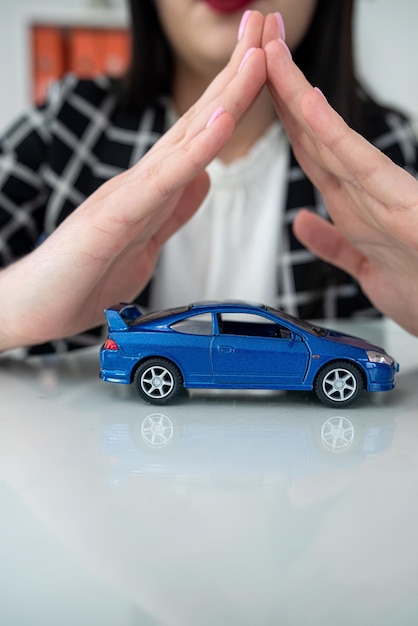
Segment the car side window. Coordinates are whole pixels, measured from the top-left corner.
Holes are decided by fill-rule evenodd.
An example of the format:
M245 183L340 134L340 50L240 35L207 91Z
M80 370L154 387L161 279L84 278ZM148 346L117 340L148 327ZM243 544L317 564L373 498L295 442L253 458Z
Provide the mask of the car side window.
M261 315L244 313L229 313L224 313L218 314L218 325L220 334L263 337L270 338L277 338L290 339L291 332L288 329L273 321Z
M177 322L171 325L171 329L179 333L195 335L212 335L212 317L211 313L202 313L200 314L188 316Z

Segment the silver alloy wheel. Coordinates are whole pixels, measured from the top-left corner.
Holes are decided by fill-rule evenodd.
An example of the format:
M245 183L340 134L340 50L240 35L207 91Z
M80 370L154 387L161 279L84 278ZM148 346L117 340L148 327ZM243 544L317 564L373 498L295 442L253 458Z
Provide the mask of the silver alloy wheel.
M150 398L156 400L160 400L165 398L172 392L175 387L175 381L173 376L169 369L161 365L152 365L144 370L141 375L140 382L141 387L145 395Z
M325 396L334 402L345 402L351 399L358 389L358 384L355 376L351 371L342 367L337 367L327 373L324 377L322 383L322 389Z
M319 371L314 382L314 390L319 399L326 405L336 407L344 407L353 403L360 395L366 384L366 376L358 365L347 360L331 361Z
M168 359L157 357L152 357L139 364L135 372L133 381L139 395L146 401L152 404L161 405L166 404L175 398L179 391L183 386L183 381L181 373L176 365Z

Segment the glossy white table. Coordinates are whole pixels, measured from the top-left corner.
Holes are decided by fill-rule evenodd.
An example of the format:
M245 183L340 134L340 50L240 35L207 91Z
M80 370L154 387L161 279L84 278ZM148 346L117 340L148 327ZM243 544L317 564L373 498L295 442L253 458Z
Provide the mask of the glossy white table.
M4 356L0 361L0 625L5 626L335 626L415 626L418 622L418 341L387 321L339 324L343 329L381 344L402 364L393 393L363 395L355 406L338 411L325 407L309 395L294 392L244 395L195 393L192 397L182 396L175 404L162 408L144 404L130 387L107 384L98 379L98 350L91 350L58 358L20 362Z

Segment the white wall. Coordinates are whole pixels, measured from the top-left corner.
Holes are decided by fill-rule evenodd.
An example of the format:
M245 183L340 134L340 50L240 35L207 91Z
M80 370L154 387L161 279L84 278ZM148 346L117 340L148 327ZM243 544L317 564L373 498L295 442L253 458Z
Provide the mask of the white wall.
M375 94L388 103L400 106L418 119L418 0L357 0L358 5L357 18L357 54L360 73ZM29 103L29 78L27 36L26 26L30 15L50 15L73 12L87 12L91 18L92 11L98 11L97 7L107 5L123 13L124 0L0 0L0 73L1 87L0 110L0 129Z
M416 120L418 120L418 0L358 0L357 21L357 62L360 76L364 84L371 88L373 94L388 104L400 106Z
M78 21L81 15L92 22L96 19L103 20L107 10L110 14L109 20L112 25L112 15L116 13L117 23L124 14L124 0L0 0L0 122L0 130L30 103L30 58L28 32L28 25L32 17L50 20L55 16L63 16L70 20L73 15Z

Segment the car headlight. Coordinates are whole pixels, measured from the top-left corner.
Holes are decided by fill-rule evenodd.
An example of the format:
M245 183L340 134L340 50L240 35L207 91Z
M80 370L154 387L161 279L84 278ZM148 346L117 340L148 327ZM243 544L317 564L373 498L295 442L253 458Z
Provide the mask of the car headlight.
M385 364L389 365L393 365L394 361L392 357L391 357L387 354L378 351L370 350L365 351L370 362L375 363Z

